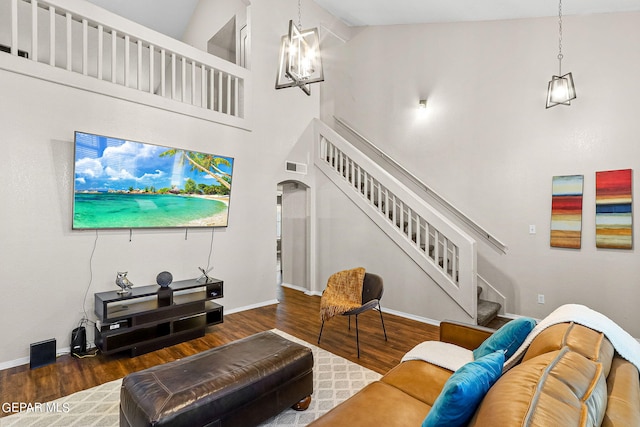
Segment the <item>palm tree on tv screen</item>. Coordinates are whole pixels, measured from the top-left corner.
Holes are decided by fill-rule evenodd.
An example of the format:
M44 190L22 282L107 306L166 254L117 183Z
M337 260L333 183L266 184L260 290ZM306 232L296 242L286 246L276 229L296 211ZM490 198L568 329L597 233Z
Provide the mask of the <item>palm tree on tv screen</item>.
M180 163L183 164L185 160L189 162L191 166L191 170L200 170L206 173L214 179L221 185L230 190L231 186L230 182L231 178L231 175L219 169L219 165L232 166L226 158L218 157L208 154L198 152L194 152L175 149L170 149L160 154L160 157L172 157L176 155L180 155Z

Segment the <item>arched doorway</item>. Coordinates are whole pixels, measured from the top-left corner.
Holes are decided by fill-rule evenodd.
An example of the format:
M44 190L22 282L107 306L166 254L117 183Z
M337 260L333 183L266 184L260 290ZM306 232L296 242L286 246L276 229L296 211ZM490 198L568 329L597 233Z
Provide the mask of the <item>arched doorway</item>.
M309 187L304 183L297 181L284 181L278 184L277 207L277 237L276 246L277 284L307 292L311 290L310 275L310 202Z

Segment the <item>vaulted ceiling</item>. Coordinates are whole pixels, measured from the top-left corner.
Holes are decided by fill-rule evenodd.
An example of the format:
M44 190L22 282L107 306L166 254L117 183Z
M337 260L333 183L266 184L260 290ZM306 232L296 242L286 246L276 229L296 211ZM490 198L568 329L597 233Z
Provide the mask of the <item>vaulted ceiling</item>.
M558 0L402 0L313 0L318 4L350 25L356 26L369 25L384 25L420 23L496 20L554 16L558 14ZM640 11L640 0L564 0L562 6L564 15L634 11Z
M496 20L551 16L558 14L558 0L374 0L312 0L351 26L444 22ZM181 39L199 0L88 0L91 2L115 13L177 39ZM640 0L563 0L563 15L635 11L640 11Z

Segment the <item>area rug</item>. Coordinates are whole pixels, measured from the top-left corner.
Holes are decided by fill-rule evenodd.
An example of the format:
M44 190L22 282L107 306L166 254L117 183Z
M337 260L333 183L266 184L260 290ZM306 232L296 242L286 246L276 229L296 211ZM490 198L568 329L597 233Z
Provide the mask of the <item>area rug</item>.
M314 390L310 407L305 411L300 412L288 409L261 424L262 427L287 426L305 426L341 402L347 399L369 383L382 377L377 373L292 336L284 332L274 329L274 332L290 340L306 346L312 349L314 360ZM114 381L66 396L51 402L33 405L33 410L0 418L0 427L64 427L68 426L81 427L117 427L119 423L119 399L121 379Z

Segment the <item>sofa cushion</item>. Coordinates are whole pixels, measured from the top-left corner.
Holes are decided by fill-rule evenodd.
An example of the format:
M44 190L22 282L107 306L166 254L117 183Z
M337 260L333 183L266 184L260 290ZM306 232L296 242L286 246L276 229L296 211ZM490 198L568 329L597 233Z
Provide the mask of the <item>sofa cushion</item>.
M594 330L578 324L572 323L561 323L547 328L538 335L532 342L525 354L522 360L524 362L541 354L562 349L565 346L587 358L595 362L599 362L603 364L604 376L607 377L609 373L614 352L613 346L603 333Z
M607 404L607 409L603 420L602 427L625 426L640 426L640 382L638 369L631 363L618 356L613 358L610 374L607 378L608 397Z
M487 392L500 376L505 358L504 351L497 351L466 364L455 372L447 381L424 421L421 427L434 427L439 426L446 427L465 426L473 415L477 407Z
M477 349L473 350L474 360L499 350L506 350L505 359L510 358L521 345L537 323L534 319L526 317L521 317L510 321L504 325L482 343Z
M421 360L410 360L401 363L389 371L381 380L383 382L393 386L414 398L432 406L440 393L446 382L453 373L452 371Z
M573 351L568 346L559 350L545 353L520 364L503 375L489 391L477 411L470 425L477 426L507 426L516 425L539 426L585 426L600 425L607 405L607 387L601 363L592 361Z
M377 381L368 385L353 396L340 404L310 424L309 427L319 427L323 426L330 427L340 426L359 427L383 426L388 427L395 427L418 426L422 421L429 410L430 406L411 397L392 386L383 382Z

